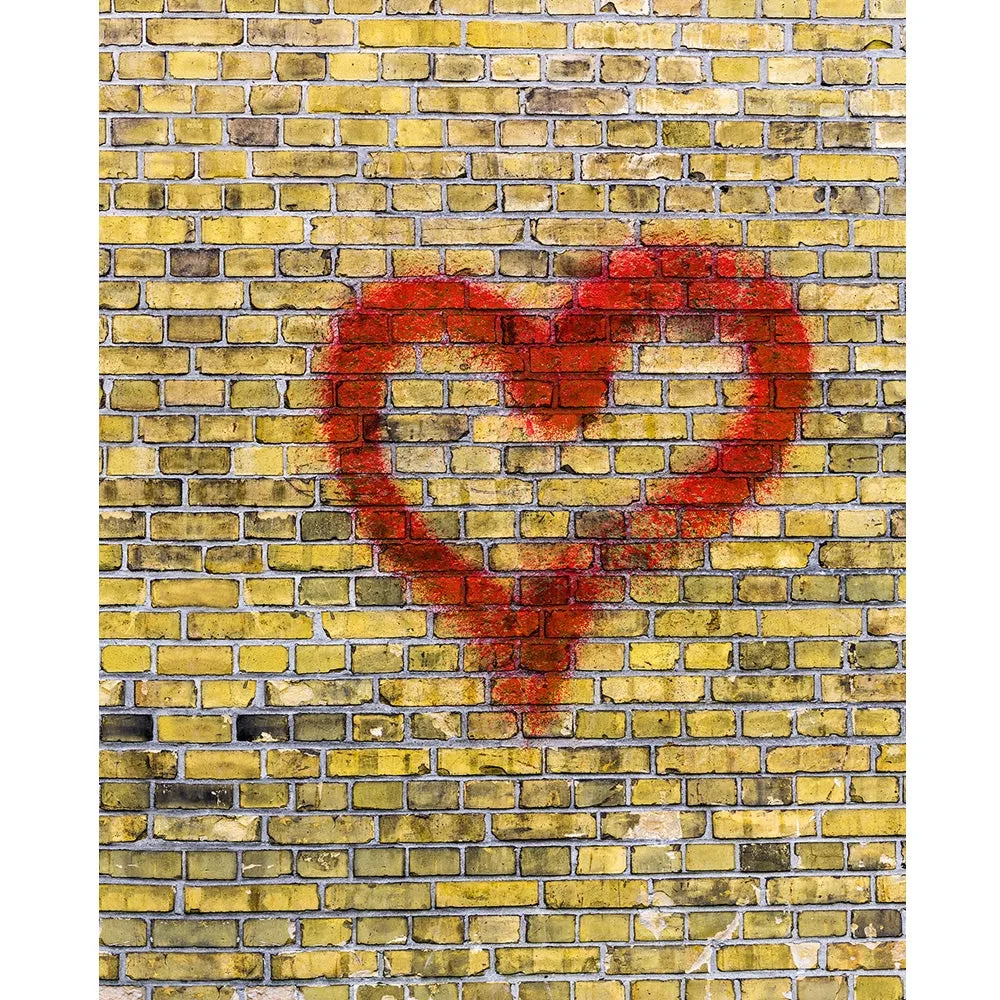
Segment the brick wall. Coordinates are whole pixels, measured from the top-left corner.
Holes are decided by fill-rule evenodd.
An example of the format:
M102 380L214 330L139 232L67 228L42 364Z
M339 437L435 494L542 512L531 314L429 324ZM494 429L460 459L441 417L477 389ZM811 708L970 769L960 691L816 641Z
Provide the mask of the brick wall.
M101 878L103 1000L897 1000L902 997L903 804L903 0L548 0L239 0L102 0L101 11Z

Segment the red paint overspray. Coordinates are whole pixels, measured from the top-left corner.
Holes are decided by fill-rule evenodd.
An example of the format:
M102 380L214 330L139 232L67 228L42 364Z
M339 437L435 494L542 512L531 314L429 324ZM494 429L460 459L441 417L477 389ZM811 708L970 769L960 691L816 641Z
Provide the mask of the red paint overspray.
M378 570L405 577L412 602L432 609L437 638L465 639L465 669L490 674L490 703L524 714L525 728L543 729L546 710L573 702L571 678L579 643L600 626L602 608L623 600L625 572L679 570L700 558L703 540L730 532L733 518L780 469L782 452L795 437L798 413L807 403L813 361L807 328L795 312L791 286L766 276L755 255L705 248L612 251L598 277L535 287L535 299L516 301L519 286L444 277L371 282L363 286L361 304L332 318L329 343L314 354L312 369L323 376L322 420L338 502L354 510L356 537L374 540ZM661 336L660 319L711 325L710 350L724 350L725 368L739 379L737 406L720 419L717 440L697 442L706 446L704 462L687 473L647 480L646 500L623 509L595 510L585 537L532 546L535 563L506 573L484 566L479 545L439 539L427 512L419 510L411 486L392 471L392 442L404 435L389 412L388 376L440 372L492 376L500 381L507 427L521 442L569 442L599 435L616 371L633 371L633 351L642 346L674 347Z

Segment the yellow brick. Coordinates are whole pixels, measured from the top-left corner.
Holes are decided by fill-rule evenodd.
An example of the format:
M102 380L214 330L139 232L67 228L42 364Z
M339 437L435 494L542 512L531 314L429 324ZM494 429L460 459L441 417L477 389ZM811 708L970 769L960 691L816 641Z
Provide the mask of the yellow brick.
M461 27L460 22L454 20L393 18L392 20L362 20L359 25L358 41L361 45L379 48L402 47L429 47L433 48L455 46L460 43ZM469 44L475 44L470 37Z
M891 47L892 35L892 27L879 25L844 25L794 24L792 32L792 40L794 49L811 50L840 50L857 51Z
M739 838L767 838L797 836L813 836L816 832L815 813L811 810L782 810L775 808L763 810L718 811L713 814L712 829L716 837L728 839Z
M879 85L905 84L906 58L894 58L887 57L876 60Z
M195 952L189 953L180 952L164 953L130 953L125 960L126 974L132 979L171 980L203 980L258 979L263 976L263 956L259 953Z
M218 717L172 716L161 715L157 721L157 735L160 740L166 742L191 743L228 743L232 737L232 723L228 718Z
M854 155L804 154L800 157L799 174L801 180L836 181L881 181L898 179L898 162L894 157L882 155Z
M410 111L410 93L408 89L399 87L333 86L309 86L308 91L308 110L312 113L382 114L389 113L404 113Z
M818 968L819 944L812 942L797 943L793 950L792 946L780 944L729 945L721 947L717 959L720 971L759 969L793 969L798 970Z
M189 580L164 580L152 581L152 602L155 607L215 607L220 608L237 607L239 592L238 584L234 581L207 579L193 579Z
M175 79L200 80L213 80L218 78L219 72L219 60L218 53L210 51L172 51L167 54L167 68L170 76Z
M469 21L466 26L466 45L475 48L527 48L532 49L565 48L567 43L567 26L562 23L490 20L488 21ZM455 41L450 44L457 44L458 26L456 22L455 29Z
M858 809L830 810L825 813L822 822L822 832L824 837L848 837L901 836L905 830L905 810L901 809Z
M640 24L618 21L598 21L575 23L573 36L574 48L581 49L639 49L652 50L673 48L677 29L671 24ZM559 43L558 47L564 47L565 41Z
M296 243L302 242L304 233L304 221L298 218L279 218L248 216L228 216L219 218L205 218L202 222L202 238L205 243L238 244L249 243L253 244Z
M427 626L426 615L422 612L370 611L359 611L355 612L331 612L323 614L323 628L331 638L374 638L419 637L427 634Z
M263 52L241 52L223 51L222 56L222 79L265 79L270 77L272 61L269 53Z
M739 82L757 82L760 77L760 63L758 59L750 57L714 57L711 62L713 79L718 82L728 83Z
M246 176L247 155L244 151L224 150L203 151L198 154L198 168L199 176L203 179L228 178L237 178Z
M413 244L415 240L415 227L412 219L345 217L314 218L311 242L317 245L358 245Z
M816 66L814 58L802 57L781 57L775 56L767 59L767 82L773 84L811 84L816 82Z
M738 51L759 50L779 50L783 48L783 32L779 26L763 24L706 23L683 25L681 32L681 44L683 48Z
M175 18L151 18L146 23L147 41L154 45L216 45L237 44L243 40L243 21L220 18Z
M256 151L252 154L253 175L257 177L330 177L353 176L357 168L357 154L348 152L296 151L277 150L273 151ZM259 219L260 223L300 222L296 219L276 219L269 217ZM301 237L297 240L277 240L273 242L300 242Z
M239 308L244 302L244 290L241 284L233 282L151 282L147 287L147 302L153 309L226 309Z
M855 240L857 246L905 246L905 223L897 220L858 220L855 224Z
M194 238L194 222L191 218L171 217L118 216L105 216L100 219L100 239L102 243L123 244L173 244L191 242Z
M735 773L757 773L760 769L760 751L753 747L708 747L704 746L690 747L675 746L677 747L662 747L656 751L657 773L699 774L714 773L730 774Z
M642 114L691 115L718 114L736 114L738 110L738 91L724 88L707 88L682 91L663 89L639 89L636 93L636 112Z
M820 246L825 245L848 246L848 227L846 222L836 221L822 222L818 220L806 222L766 222L753 220L748 225L748 244L752 246Z
M249 18L247 25L247 40L251 45L309 47L343 46L350 45L353 39L353 27L350 21L339 19L320 19Z
M172 909L176 890L170 886L152 884L144 885L122 885L106 884L99 887L100 908L101 912L168 912Z

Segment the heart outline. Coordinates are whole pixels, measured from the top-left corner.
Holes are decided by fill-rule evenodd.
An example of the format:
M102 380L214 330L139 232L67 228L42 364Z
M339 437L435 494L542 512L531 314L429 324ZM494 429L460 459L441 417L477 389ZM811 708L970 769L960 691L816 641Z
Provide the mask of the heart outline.
M573 340L572 322L596 315L709 315L733 319L711 347L733 345L742 352L750 404L729 415L724 437L718 440L716 467L647 481L666 484L658 500L627 509L631 526L677 507L681 512L676 539L660 534L602 549L595 538L588 541L600 566L564 569L569 594L575 595L582 580L610 569L663 570L684 557L684 546L720 535L719 526L749 504L780 471L782 457L795 438L796 418L808 401L814 354L809 333L794 306L792 286L747 267L739 252L689 247L605 253L600 276L575 281L568 307L549 303L540 309L554 320L534 330L524 306L504 297L504 285L453 277L394 279L363 284L360 303L331 318L328 342L313 354L312 371L321 375L321 426L329 447L331 474L343 486L343 504L355 511L357 536L373 542L378 570L404 576L412 592L417 579L434 579L435 587L423 587L416 603L433 611L433 635L460 640L482 660L472 671L500 674L490 684L490 703L531 715L567 702L576 648L600 614L599 601L566 601L565 606L510 610L510 597L488 565L471 566L456 547L434 536L425 513L415 508L393 476L390 448L381 442L390 375L416 373L417 354L438 349L462 356L483 374L498 375L505 391L520 360L528 360L528 373L548 374L561 405L542 407L546 422L529 406L521 407L527 440L541 440L568 427L583 431L586 420L597 420L603 406L564 406L562 389L572 381L561 367L582 351L585 373L601 375L609 391L621 352L646 342ZM467 323L465 332L448 320L457 313L467 318L493 315L493 341L475 340L489 332L486 324ZM551 343L564 316L570 339ZM515 637L517 659L496 640ZM438 323L433 317L445 317L436 333L411 326ZM529 645L538 627L546 638ZM467 610L452 611L456 597ZM451 577L464 580L458 592Z

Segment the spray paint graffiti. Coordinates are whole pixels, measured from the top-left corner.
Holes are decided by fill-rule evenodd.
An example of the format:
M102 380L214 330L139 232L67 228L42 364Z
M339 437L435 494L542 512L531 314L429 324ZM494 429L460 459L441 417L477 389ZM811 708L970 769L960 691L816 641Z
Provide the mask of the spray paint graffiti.
M358 305L332 317L329 342L315 353L312 370L322 376L322 423L334 482L329 501L354 510L356 537L374 541L377 571L404 577L410 603L432 609L435 637L464 642L465 669L489 674L491 704L531 714L573 702L571 678L581 642L602 634L602 619L625 599L629 574L677 572L703 565L704 540L731 532L734 514L759 500L782 469L782 455L796 438L798 415L810 398L813 355L807 326L796 313L790 284L766 276L758 256L732 251L692 248L633 249L609 253L599 276L546 284L488 283L452 277L367 282ZM693 445L685 468L645 477L638 496L604 502L598 494L577 515L571 537L552 541L535 538L491 546L488 557L480 541L441 537L425 498L423 481L394 466L395 451L406 443L500 442L504 446L648 443L650 438ZM625 405L614 395L628 379L665 373L719 379L725 404L689 418L657 407ZM423 377L493 382L499 392L436 413L398 412L391 404L393 383ZM508 467L510 505L538 508L531 477ZM451 505L475 503L475 496L451 496Z

